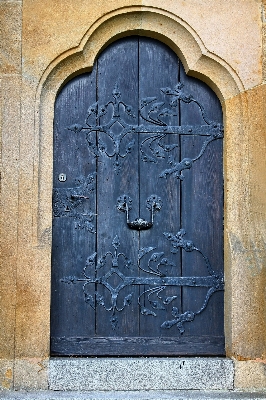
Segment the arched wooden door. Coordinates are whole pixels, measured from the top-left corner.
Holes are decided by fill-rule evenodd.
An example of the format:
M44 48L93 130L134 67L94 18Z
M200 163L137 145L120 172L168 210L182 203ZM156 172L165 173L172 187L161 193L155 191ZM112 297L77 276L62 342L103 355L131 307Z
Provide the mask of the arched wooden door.
M55 106L54 135L53 241L52 256L51 355L224 355L223 312L223 234L222 115L220 102L210 88L200 81L187 76L179 59L167 46L153 39L138 37L129 37L111 44L100 55L91 73L81 75L68 82L58 95Z

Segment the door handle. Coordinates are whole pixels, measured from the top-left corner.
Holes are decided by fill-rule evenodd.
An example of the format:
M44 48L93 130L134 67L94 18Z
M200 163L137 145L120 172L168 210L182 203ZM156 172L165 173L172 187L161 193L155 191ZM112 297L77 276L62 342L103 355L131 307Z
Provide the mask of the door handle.
M118 197L116 206L118 210L126 213L126 218L127 224L130 229L137 230L145 230L150 229L153 225L155 212L160 211L162 205L162 201L160 197L154 194L148 197L146 201L146 207L151 213L150 221L145 220L139 217L132 221L129 220L129 212L132 208L132 200L129 196L124 194Z

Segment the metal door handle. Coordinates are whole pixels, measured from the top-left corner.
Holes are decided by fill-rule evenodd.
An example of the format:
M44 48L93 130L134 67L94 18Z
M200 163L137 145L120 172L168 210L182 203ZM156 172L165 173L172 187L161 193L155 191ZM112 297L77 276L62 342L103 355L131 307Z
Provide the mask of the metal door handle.
M162 205L162 201L160 197L156 195L152 195L147 198L146 203L146 207L151 213L151 220L147 221L139 217L132 221L129 220L129 212L132 208L132 200L129 196L124 194L120 196L117 200L117 205L116 205L118 210L126 213L127 224L130 229L139 230L145 230L149 229L153 226L154 218L154 213L161 210Z

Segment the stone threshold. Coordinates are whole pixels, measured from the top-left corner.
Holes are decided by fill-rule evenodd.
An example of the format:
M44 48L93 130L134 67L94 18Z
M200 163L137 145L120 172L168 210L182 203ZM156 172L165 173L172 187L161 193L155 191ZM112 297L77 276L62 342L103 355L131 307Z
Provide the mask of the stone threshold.
M238 400L242 399L249 400L257 400L266 399L266 393L250 392L220 391L159 391L154 390L152 391L114 391L110 392L102 391L87 392L83 391L56 391L44 390L42 391L0 391L0 399L13 400L126 400L198 400Z
M203 390L207 391L216 390L233 390L234 386L234 363L231 359L221 358L51 358L49 362L49 389L56 391L115 391L156 390Z

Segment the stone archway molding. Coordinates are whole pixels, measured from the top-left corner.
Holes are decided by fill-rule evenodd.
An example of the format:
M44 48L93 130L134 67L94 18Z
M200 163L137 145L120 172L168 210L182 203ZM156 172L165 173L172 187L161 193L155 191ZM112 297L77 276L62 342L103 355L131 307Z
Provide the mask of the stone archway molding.
M156 7L138 6L122 7L108 13L94 22L82 38L78 46L67 50L52 61L43 74L38 85L38 93L43 88L59 89L65 82L83 71L90 71L98 54L110 43L122 37L130 35L139 35L148 36L162 41L175 51L185 67L186 73L204 81L216 92L221 102L234 96L245 89L239 76L227 62L207 49L202 40L194 29L186 22L171 12Z
M51 208L53 129L53 109L56 96L61 87L70 79L83 72L88 72L92 70L94 62L98 54L110 43L122 37L130 35L139 35L148 36L160 40L169 46L180 58L188 74L204 81L215 91L222 103L227 99L231 98L244 91L244 87L238 75L223 59L208 51L200 37L193 28L174 14L158 8L141 6L132 6L118 9L106 14L95 22L88 30L77 47L69 49L53 60L44 72L41 78L37 90L35 107L36 135L38 147L37 156L35 164L35 192L38 198L38 205L36 205L36 222L33 226L37 228L33 234L37 246L50 246L51 236Z

